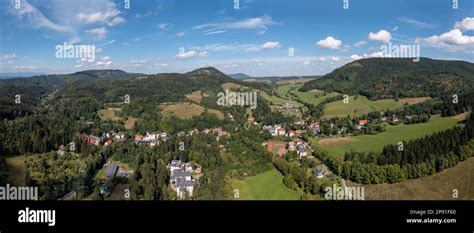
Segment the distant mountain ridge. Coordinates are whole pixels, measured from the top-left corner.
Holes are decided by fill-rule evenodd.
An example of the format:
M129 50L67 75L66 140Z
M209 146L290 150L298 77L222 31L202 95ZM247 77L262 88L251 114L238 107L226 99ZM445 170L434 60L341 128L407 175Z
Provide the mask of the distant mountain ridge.
M241 79L239 80L246 79L250 79L254 78L246 74L242 73L235 73L233 74L229 74L227 75L235 79Z
M26 78L34 76L45 75L48 73L36 72L11 72L9 73L0 73L0 79L18 78Z
M462 94L474 88L474 64L464 61L450 61L421 58L419 62L413 62L412 59L398 58L368 58L354 61L345 65L318 79L305 83L300 90L307 91L314 89L320 89L329 92L337 92L350 95L359 94L366 96L370 99L377 99L407 97L418 97L427 96L436 97L455 94Z

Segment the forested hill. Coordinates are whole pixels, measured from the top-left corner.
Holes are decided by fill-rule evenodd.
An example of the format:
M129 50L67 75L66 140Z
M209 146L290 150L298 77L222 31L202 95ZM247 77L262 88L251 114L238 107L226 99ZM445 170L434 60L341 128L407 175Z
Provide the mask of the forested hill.
M377 99L407 97L419 97L426 96L437 97L445 95L460 94L474 89L474 64L463 61L453 61L437 60L426 58L421 58L419 62L415 62L410 58L369 58L355 61L347 64L318 79L306 83L301 89L301 91L308 91L314 89L320 89L329 92L334 91L350 95L359 94L366 96L370 99Z
M4 80L0 80L0 107L0 118L10 118L33 113L34 108L48 95L52 103L81 98L91 98L100 103L123 102L124 96L128 95L133 99L142 102L152 102L156 104L173 101L186 101L185 95L195 91L202 91L214 99L208 99L205 103L216 103L217 92L223 91L223 83L233 83L261 90L270 90L270 85L262 83L252 83L234 79L211 67L206 67L182 74L178 73L166 73L151 75L129 73L119 70L95 70L83 71L70 74L37 76L29 78L20 78ZM20 95L22 104L15 104L15 95Z

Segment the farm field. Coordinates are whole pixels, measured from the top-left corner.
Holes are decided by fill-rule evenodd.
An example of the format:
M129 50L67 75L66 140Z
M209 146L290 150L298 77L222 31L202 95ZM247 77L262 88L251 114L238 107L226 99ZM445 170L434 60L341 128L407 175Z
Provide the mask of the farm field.
M361 135L353 137L343 137L327 140L329 139L316 139L317 145L320 148L332 154L340 156L344 156L345 151L354 150L366 152L373 151L381 151L384 145L391 144L395 144L400 141L418 138L453 127L463 118L457 116L443 118L439 117L435 117L426 123L422 124L406 125L402 124L394 126L388 125L385 132L374 135Z
M175 116L181 119L190 119L195 116L199 115L205 111L205 108L199 105L187 102L181 102L179 103L170 103L162 104L160 105L161 111L164 117ZM224 114L221 112L216 110L210 109L208 109L208 112L215 115L220 119L224 119Z
M367 200L453 200L453 189L458 189L458 199L463 200L474 200L474 158L471 157L455 166L430 176L417 179L406 180L402 182L393 184L387 184L365 185L365 196ZM359 185L348 181L347 185Z
M275 168L271 170L255 176L249 177L243 180L233 179L231 183L233 188L239 190L240 198L237 200L298 200L300 196L300 193L296 191L290 189L285 186L282 181L283 177Z

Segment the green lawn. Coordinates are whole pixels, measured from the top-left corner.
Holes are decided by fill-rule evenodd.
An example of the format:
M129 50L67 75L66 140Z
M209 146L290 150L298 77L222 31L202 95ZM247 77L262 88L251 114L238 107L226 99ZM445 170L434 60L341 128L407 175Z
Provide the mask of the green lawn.
M404 140L406 141L411 139L420 138L424 136L451 128L457 124L458 120L454 117L447 117L445 118L432 119L428 122L423 124L407 125L402 124L395 126L387 125L386 131L375 135L361 135L353 137L351 142L346 144L335 146L324 146L318 143L315 145L329 153L340 156L344 156L345 151L353 150L366 152L373 151L381 151L384 145L397 143ZM322 139L316 139L317 142Z
M282 181L283 177L275 168L271 170L255 176L249 177L243 180L232 180L232 187L239 190L240 198L237 200L298 200L300 196L300 193L296 191L290 189L285 186Z
M304 84L300 83L298 84L291 84L283 85L279 86L277 90L275 91L281 96L287 96L287 98L291 98L291 96L287 93L292 93L296 95L300 99L304 102L309 103L316 105L317 105L326 99L330 97L332 97L338 95L338 93L334 92L333 93L315 92L311 91L307 92L301 92L297 90Z
M360 116L367 113L374 111L384 111L388 109L392 110L403 106L402 102L397 102L393 99L387 99L372 101L368 100L367 97L358 95L357 101L354 96L350 96L348 103L344 103L343 100L338 101L329 103L325 106L324 116L325 118L340 117L345 117L348 115L354 116L352 115Z

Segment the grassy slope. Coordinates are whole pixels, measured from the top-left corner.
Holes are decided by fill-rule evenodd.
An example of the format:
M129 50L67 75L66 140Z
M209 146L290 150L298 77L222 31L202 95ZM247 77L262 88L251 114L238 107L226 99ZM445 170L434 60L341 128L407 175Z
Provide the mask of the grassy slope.
M317 105L327 98L332 97L337 95L337 93L328 93L324 96L322 96L322 93L308 92L301 92L297 90L304 84L299 83L301 84L294 84L282 85L276 90L277 92L280 96L284 96L291 91L291 93L293 93L297 95L301 100L307 103L311 103L315 105ZM287 97L290 98L290 96Z
M297 200L300 196L299 192L288 189L282 182L283 176L275 169L270 170L255 176L249 177L242 181L240 180L232 180L232 184L233 188L238 189L240 194L240 200Z
M317 145L324 150L335 155L344 156L345 151L352 150L350 149L367 152L372 151L381 151L384 145L391 144L395 144L400 141L418 138L453 127L459 120L454 117L448 117L446 118L430 119L429 123L411 125L407 125L387 126L386 131L375 135L361 135L353 137L351 143L346 144L333 147L322 146L318 143Z
M344 103L342 100L330 103L326 105L324 113L324 118L341 117L346 117L347 115L351 115L356 114L355 115L359 116L369 112L378 110L379 111L384 111L388 109L394 109L398 108L402 106L402 102L397 102L393 99L385 99L381 100L373 101L368 100L365 96L358 96L357 100L355 100L354 96L349 96L349 103Z
M458 189L458 199L465 200L474 200L474 158L471 158L453 167L431 176L416 179L406 180L406 181L394 184L385 184L369 185L365 186L365 193L366 199L373 200L453 200L453 189Z

